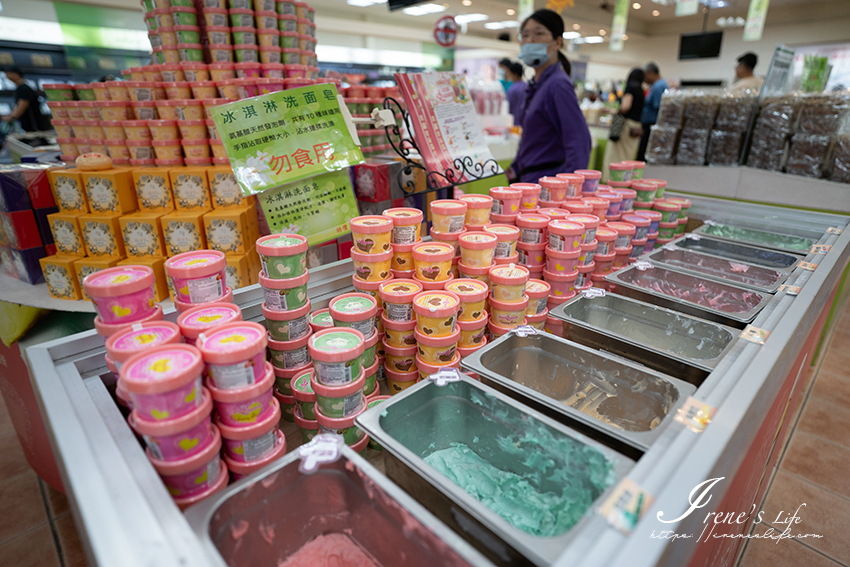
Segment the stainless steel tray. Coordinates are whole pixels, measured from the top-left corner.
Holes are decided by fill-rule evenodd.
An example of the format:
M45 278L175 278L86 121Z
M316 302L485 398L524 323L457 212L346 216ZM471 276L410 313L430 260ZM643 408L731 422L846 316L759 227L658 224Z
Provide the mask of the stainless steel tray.
M462 366L478 374L482 381L550 416L634 458L647 451L673 418L675 411L696 388L692 385L618 357L589 348L546 333L522 337L510 333L463 359Z
M734 261L700 252L670 247L663 247L644 256L656 264L716 281L728 283L768 293L774 293L787 278L790 274L738 260Z
M702 382L728 352L738 338L739 332L735 329L667 309L614 293L607 293L601 297L587 297L581 294L550 311L550 315L564 322L563 328L564 338L594 348L614 353L699 387Z
M817 242L819 237L785 234L759 228L753 228L710 221L706 221L706 223L697 228L693 233L730 241L743 243L765 248L783 251L805 256L809 253L811 246Z
M670 244L689 250L705 253L731 260L746 262L785 273L790 274L796 267L801 258L796 255L724 240L720 240L699 235L687 234L674 240Z
M764 293L714 281L675 270L654 266L641 270L634 264L606 276L606 281L614 283L621 294L737 328L743 328L756 317L758 313L768 302L771 296ZM709 303L715 298L722 298L730 307L726 310L716 308Z
M312 475L299 472L300 457L297 451L199 503L185 513L207 556L207 565L219 567L249 567L278 565L305 544L319 536L331 534L345 534L383 566L428 567L447 565L452 567L493 566L489 561L348 447L342 446L340 458L333 463L321 465Z
M355 422L385 448L386 474L497 564L507 566L529 565L548 566L587 523L592 509L633 466L633 461L464 375L463 380L440 386L429 380L419 383L359 416ZM561 493L568 484L570 494L585 493L576 512L581 515L577 523L565 531L543 537L517 528L428 463L424 458L458 443L465 444L479 456L502 471L521 476L538 491ZM609 469L599 475L607 486L603 488L566 471L594 465ZM522 506L524 499L518 497L511 507L516 517L537 512L535 504L527 501L528 509Z

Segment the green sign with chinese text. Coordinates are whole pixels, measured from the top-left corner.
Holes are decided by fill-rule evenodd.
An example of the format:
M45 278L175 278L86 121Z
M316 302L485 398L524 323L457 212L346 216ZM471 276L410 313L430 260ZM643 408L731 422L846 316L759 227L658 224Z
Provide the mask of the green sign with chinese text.
M364 162L360 148L356 145L344 120L334 84L319 84L310 86L265 94L212 108L211 112L235 176L245 194L251 195L320 174L345 168Z

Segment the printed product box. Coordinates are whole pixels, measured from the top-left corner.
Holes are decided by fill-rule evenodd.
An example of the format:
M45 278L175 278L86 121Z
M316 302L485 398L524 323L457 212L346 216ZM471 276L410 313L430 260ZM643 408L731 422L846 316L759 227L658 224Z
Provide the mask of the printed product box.
M203 221L204 211L176 211L165 215L160 220L165 241L166 255L170 257L185 252L207 248Z
M47 217L48 223L54 243L58 252L63 255L84 256L85 250L82 232L79 220L82 214L78 213L65 212L53 213Z
M150 211L171 212L174 208L174 204L171 185L170 168L141 168L132 170L132 175L135 192L140 210Z
M47 175L56 205L57 205L62 212L89 213L88 201L82 179L82 174L78 169L50 170Z
M137 257L160 258L166 256L165 245L161 223L161 219L164 213L152 211L141 211L128 215L122 216L119 220L122 235L126 252L128 257Z
M176 208L180 211L204 211L211 208L211 202L206 167L183 167L169 170L172 186L172 190Z
M137 209L136 199L131 170L122 168L102 171L82 172L82 179L89 205L90 210L92 214L98 214L111 215L116 213L125 214L131 213Z
M120 224L121 213L114 213L109 215L99 214L92 214L82 215L79 220L84 243L87 255L92 256L122 258L126 256Z
M49 292L51 296L58 299L73 300L81 299L81 293L75 270L75 263L82 258L72 256L55 255L39 259L39 260Z
M142 265L150 267L154 271L155 279L155 301L159 302L163 301L169 297L169 288L166 277L164 267L165 258L150 258L132 257L120 261L116 264L120 266L131 265Z

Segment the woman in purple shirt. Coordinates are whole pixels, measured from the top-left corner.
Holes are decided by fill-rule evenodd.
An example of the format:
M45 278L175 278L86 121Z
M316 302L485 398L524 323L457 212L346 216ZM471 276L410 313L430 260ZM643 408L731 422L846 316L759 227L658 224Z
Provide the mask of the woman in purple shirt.
M520 59L535 70L535 76L526 89L525 111L522 120L523 133L517 156L508 173L509 181L537 182L539 178L587 168L591 147L590 133L579 107L573 84L568 74L569 62L560 50L563 45L564 22L560 15L551 10L543 9L537 11L523 22L520 33L521 52Z

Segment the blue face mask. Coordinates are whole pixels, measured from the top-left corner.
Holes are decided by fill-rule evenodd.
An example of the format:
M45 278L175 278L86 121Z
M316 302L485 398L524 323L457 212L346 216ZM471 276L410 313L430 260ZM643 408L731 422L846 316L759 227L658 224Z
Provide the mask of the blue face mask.
M540 67L547 62L549 58L547 50L547 43L527 43L522 45L519 57L524 63L534 68Z

